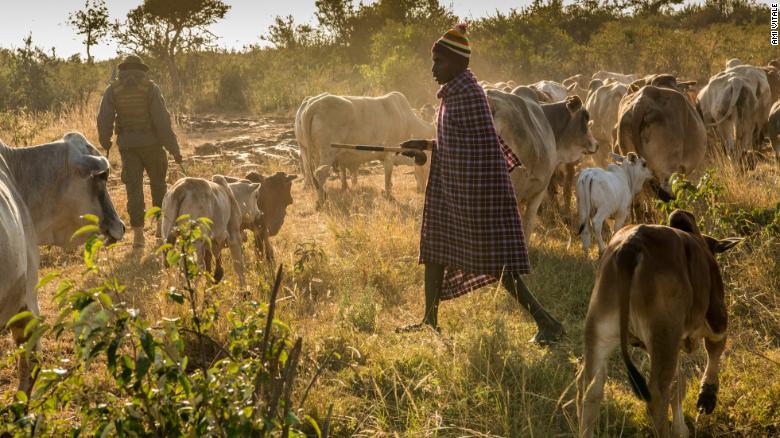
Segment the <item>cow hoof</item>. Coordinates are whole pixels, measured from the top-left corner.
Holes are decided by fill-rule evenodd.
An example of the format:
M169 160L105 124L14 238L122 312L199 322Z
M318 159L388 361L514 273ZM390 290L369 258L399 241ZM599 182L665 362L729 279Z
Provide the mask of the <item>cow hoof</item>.
M706 384L705 382L702 386L698 399L697 404L697 408L699 412L703 412L707 414L711 414L714 410L717 400L717 396L718 386L715 384Z

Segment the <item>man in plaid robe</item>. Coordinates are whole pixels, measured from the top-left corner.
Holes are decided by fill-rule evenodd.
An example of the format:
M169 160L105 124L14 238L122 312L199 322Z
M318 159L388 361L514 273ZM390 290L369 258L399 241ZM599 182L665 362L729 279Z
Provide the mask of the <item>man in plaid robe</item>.
M497 135L485 93L468 67L470 51L463 24L445 33L432 47L433 77L442 85L437 95L441 100L438 118L437 138L434 143L429 180L426 193L421 234L420 263L425 265L425 312L423 323L403 327L398 331L414 331L429 326L438 329L438 306L440 301L454 298L501 280L504 287L524 307L530 311L538 326L538 331L532 341L545 344L557 341L563 332L562 327L538 302L522 281L521 274L528 274L531 270L515 196L508 172L520 164L518 158ZM430 144L430 140L410 140L401 146L422 149Z

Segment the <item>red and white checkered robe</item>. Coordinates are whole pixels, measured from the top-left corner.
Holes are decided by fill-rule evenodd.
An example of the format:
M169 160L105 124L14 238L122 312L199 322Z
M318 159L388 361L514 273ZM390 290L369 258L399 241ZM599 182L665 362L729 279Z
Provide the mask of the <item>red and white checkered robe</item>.
M521 162L497 135L485 93L470 70L466 71L441 87L437 95L441 100L438 118L437 146L432 155L430 176L426 192L422 224L419 262L423 264L431 262L445 265L444 280L440 298L444 300L457 297L495 282L504 273L529 274L531 269L514 191L508 173Z

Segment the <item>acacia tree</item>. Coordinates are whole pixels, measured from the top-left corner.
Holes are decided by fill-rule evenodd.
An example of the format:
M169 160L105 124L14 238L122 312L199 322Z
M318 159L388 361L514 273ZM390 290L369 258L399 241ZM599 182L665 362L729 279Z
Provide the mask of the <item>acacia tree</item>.
M180 96L180 73L176 59L182 53L202 50L212 46L217 37L207 28L223 18L231 7L220 0L144 0L142 4L129 12L124 22L117 21L112 27L113 34L120 46L134 52L147 54L162 61L167 69L175 99Z
M86 47L87 57L88 63L92 63L93 59L91 55L91 47L97 44L107 36L109 28L109 20L108 9L104 0L85 0L84 9L69 13L68 23L77 30L78 35L84 35L84 43Z

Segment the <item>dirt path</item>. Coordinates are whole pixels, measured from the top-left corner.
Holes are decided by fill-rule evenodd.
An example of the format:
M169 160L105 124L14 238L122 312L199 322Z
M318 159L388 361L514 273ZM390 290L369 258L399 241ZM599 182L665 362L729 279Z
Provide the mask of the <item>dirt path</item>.
M252 117L230 118L207 115L203 116L186 116L181 119L183 154L193 161L210 161L215 159L226 160L238 165L265 163L269 160L276 160L286 165L297 165L299 158L299 149L295 140L293 120L288 118L270 117Z

